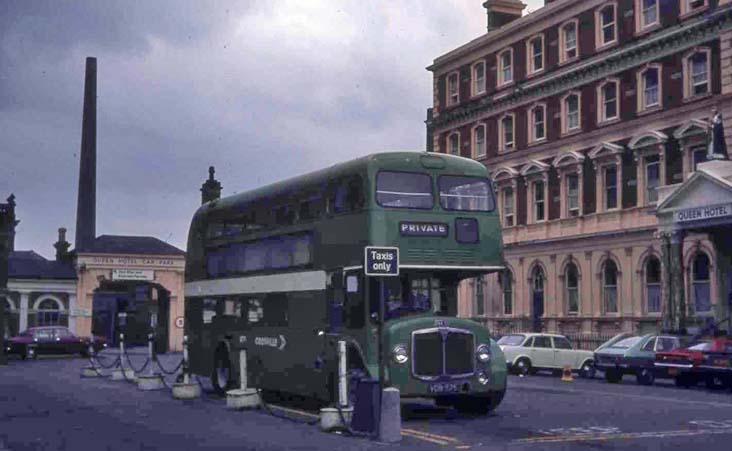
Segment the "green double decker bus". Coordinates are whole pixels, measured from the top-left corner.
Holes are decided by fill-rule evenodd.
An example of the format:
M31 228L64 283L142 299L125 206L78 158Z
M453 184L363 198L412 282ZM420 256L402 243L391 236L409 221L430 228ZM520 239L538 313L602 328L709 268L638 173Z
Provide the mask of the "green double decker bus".
M486 328L471 319L458 318L457 294L459 281L503 269L501 230L487 169L478 162L460 157L416 152L392 152L374 154L254 190L208 202L196 211L189 230L185 296L185 332L188 337L191 372L210 378L219 393L239 385L239 349L246 348L247 385L264 390L296 394L330 403L336 398L337 362L334 340L347 340L348 373L353 379L379 376L379 339L384 339L384 384L399 388L402 397L432 397L441 405L453 405L460 410L485 413L499 405L506 390L506 360ZM378 277L365 275L365 248L371 246L399 248L398 276ZM379 302L384 302L383 337L379 337Z

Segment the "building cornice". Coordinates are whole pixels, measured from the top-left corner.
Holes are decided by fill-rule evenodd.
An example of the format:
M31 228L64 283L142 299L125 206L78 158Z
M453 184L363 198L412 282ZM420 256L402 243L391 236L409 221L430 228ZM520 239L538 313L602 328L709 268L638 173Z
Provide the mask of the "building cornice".
M561 69L537 78L518 82L511 92L502 91L499 95L488 96L442 112L427 123L436 133L440 129L457 127L475 120L488 111L494 114L499 114L507 110L589 84L620 72L672 55L689 48L702 44L718 37L720 33L732 30L732 9L727 5L688 23L664 29L651 36L639 40L623 47L588 58L576 65Z
M555 17L562 11L576 6L584 10L588 9L587 3L591 5L590 9L605 2L607 0L584 0L580 2L576 0L558 0L540 8L536 11L510 22L502 27L478 37L459 47L437 57L426 69L433 72L439 66L447 65L477 50L487 50L510 45L516 41L516 36L531 25L549 17ZM525 30L530 34L535 34L535 30Z

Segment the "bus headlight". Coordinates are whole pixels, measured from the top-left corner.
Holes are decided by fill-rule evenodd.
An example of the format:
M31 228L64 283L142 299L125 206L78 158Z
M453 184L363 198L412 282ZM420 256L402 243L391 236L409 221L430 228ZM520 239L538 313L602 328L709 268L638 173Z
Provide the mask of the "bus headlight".
M485 344L480 344L482 345L479 345L476 351L476 356L478 361L482 363L486 363L491 360L490 359L491 357L490 350L489 346Z
M393 348L393 357L396 363L403 364L407 362L409 357L408 356L406 345L400 344Z

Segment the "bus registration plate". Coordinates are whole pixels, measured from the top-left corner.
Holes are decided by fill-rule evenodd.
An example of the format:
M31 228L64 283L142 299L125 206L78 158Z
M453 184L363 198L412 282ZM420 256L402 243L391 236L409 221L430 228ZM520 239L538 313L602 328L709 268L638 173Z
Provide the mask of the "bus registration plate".
M429 392L434 394L449 393L454 393L458 392L458 385L454 383L437 383L429 385Z

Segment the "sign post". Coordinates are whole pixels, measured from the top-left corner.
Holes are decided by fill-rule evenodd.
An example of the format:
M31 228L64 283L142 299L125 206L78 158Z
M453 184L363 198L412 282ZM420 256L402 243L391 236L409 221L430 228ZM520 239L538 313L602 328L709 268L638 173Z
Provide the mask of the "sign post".
M382 421L382 398L385 385L385 341L384 332L385 310L385 301L383 277L399 277L399 249L396 247L385 247L365 246L364 267L364 273L366 277L378 277L379 303L379 316L377 332L379 337L378 342L379 402L377 431L381 431Z

